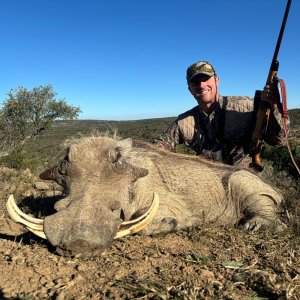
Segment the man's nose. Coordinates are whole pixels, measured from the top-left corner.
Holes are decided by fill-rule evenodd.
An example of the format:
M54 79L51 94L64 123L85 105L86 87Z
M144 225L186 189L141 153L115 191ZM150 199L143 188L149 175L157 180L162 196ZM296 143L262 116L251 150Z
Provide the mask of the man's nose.
M204 81L200 80L198 84L199 87L202 88L206 86L206 81Z

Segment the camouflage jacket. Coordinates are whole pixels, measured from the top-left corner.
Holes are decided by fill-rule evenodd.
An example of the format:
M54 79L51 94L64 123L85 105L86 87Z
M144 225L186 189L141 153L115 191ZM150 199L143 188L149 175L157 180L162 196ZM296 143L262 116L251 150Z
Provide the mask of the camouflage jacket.
M230 164L237 164L243 161L249 154L253 132L255 124L255 114L253 110L253 99L249 97L221 96L215 104L213 112L208 115L197 106L186 112L178 116L174 123L170 126L167 133L161 137L159 144L165 148L170 150L174 149L177 144L184 144L194 150L197 155L202 154L214 160ZM281 112L276 108L271 114L267 132L265 138L265 142L271 145L283 145L283 130Z

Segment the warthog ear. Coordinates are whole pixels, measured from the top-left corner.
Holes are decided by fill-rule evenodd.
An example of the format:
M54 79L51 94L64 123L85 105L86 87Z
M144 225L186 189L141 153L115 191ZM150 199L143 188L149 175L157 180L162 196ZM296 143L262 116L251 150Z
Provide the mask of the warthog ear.
M122 160L123 160L122 157L123 156L122 152L122 148L118 147L115 147L113 150L109 151L109 159L112 163L116 164L117 163L121 164Z
M147 176L149 172L148 171L147 169L134 166L126 161L126 155L128 154L132 147L132 139L129 138L118 142L117 146L112 150L109 153L109 160L113 163L114 169L115 172L120 174L125 172L126 171L132 171L134 176L134 180L135 180L141 177Z
M129 170L129 165L125 162L123 153L123 149L120 147L118 146L109 152L109 159L113 165L113 169L116 173L121 174L128 170Z
M116 163L119 162L119 165L123 159L128 153L131 150L132 146L132 139L128 138L129 139L122 140L118 142L116 147L112 150L109 153L109 158L112 163Z

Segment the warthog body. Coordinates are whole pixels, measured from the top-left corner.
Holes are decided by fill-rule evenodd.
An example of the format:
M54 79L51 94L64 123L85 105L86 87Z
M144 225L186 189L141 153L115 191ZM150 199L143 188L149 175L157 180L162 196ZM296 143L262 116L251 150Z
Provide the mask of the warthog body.
M243 225L245 229L254 230L263 225L268 225L278 220L276 215L278 207L282 199L281 195L258 177L245 170L236 170L232 167L212 162L196 157L168 152L146 143L134 142L130 139L120 140L106 136L83 138L74 143L67 149L65 157L53 168L41 174L41 178L55 180L65 188L66 197L55 204L55 208L58 212L45 218L44 225L44 233L52 245L57 246L59 253L66 255L85 254L97 251L102 251L111 244L122 222L136 217L142 214L151 204L154 192L158 194L160 199L159 209L152 222L143 229L140 234L154 234L184 229L191 226L211 222L218 224L237 224L243 216L246 220Z

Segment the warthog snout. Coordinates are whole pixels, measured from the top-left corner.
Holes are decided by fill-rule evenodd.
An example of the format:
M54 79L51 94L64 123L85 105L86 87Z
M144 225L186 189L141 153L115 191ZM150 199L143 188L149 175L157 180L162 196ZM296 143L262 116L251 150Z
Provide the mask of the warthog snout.
M80 223L76 223L66 232L65 232L61 238L61 240L57 246L57 251L60 255L69 256L75 256L77 255L84 256L92 254L98 254L111 245L115 232L113 232L107 228L105 229L100 229L85 223L81 222ZM97 236L102 237L98 239L94 237Z
M96 250L91 247L91 245L85 240L80 239L76 239L71 241L66 245L62 244L58 246L57 245L57 250L58 254L66 256L75 256L79 254L84 256L84 255L92 253Z
M80 254L80 256L85 256L88 254L98 254L111 245L114 238L123 220L114 214L109 207L101 207L93 206L89 207L85 206L77 207L81 204L79 202L61 210L54 214L45 218L44 225L44 231L49 241L56 247L59 254L67 256L74 256Z

